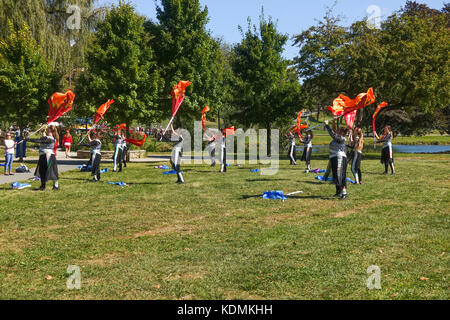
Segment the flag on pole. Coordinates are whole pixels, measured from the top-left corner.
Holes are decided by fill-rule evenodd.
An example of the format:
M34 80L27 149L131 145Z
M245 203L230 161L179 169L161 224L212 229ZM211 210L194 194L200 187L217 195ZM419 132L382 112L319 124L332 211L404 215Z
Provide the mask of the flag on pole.
M372 124L373 128L373 132L377 131L376 130L375 124L376 122L376 118L380 111L387 106L388 106L388 103L386 102L381 102L383 103L379 104L374 114L373 115L373 122Z
M333 106L328 107L332 114L336 116L344 116L367 106L375 102L375 96L372 88L370 88L367 93L362 93L358 95L355 99L351 99L345 95L341 95L333 101Z
M105 104L101 105L97 111L96 112L94 118L94 125L96 125L103 117L111 106L115 101L113 99L109 99Z
M54 93L48 101L49 105L49 110L47 123L49 124L55 121L68 112L72 110L73 104L75 98L75 94L70 90L68 90L64 93L60 93L58 92Z
M354 125L354 122L356 118L357 112L357 110L354 111L346 114L345 114L344 118L347 125L350 129L353 129Z
M185 98L185 92L186 88L192 83L189 81L180 81L174 88L171 93L172 97L172 116L175 117L181 105Z
M203 131L207 130L206 129L206 124L205 126L206 118L206 112L207 114L210 110L211 109L207 106L205 106L202 111L202 118L201 116Z

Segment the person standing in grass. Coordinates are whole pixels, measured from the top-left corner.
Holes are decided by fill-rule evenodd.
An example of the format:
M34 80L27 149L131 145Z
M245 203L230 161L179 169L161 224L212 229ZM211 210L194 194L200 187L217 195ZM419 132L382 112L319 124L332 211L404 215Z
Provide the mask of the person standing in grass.
M390 166L392 175L395 175L395 171L392 145L393 135L392 128L389 126L385 126L384 131L383 137L379 137L377 133L374 131L373 133L376 138L378 141L378 143L384 143L381 154L381 163L385 165L385 170L383 174L388 174L388 167Z
M181 133L181 128L178 129L179 133L177 133L174 129L172 124L171 123L172 135L173 135L171 140L174 144L170 161L173 168L176 171L178 179L177 182L179 184L184 184L185 182L182 171L181 171L182 149L183 149L184 139ZM178 136L178 139L174 138Z
M35 176L40 178L41 182L41 186L39 190L43 191L46 189L46 185L49 180L53 180L53 190L59 190L59 185L58 181L59 179L58 168L55 153L55 148L56 138L58 135L55 127L51 126L45 130L43 136L39 139L26 139L32 142L39 143L39 158L37 167L35 172Z
M205 138L206 138L208 142L208 146L207 149L209 153L211 162L211 167L215 167L216 165L216 160L215 156L216 148L216 138L215 136L211 136L206 133L205 134Z
M311 171L311 164L310 164L312 153L312 141L314 137L313 133L309 128L306 132L304 139L300 141L305 145L301 161L307 162L306 163L307 167L305 172L308 173Z
M123 134L123 139L122 150L123 148L122 155L122 159L123 165L126 169L127 165L127 156L129 151L129 147L125 139L125 134Z
M102 156L101 153L102 142L101 141L102 138L100 133L90 132L89 131L88 136L89 144L80 144L80 146L87 147L91 148L91 152L90 165L92 169L93 181L98 183L101 179L100 166ZM91 133L93 133L94 137L91 137Z
M343 201L347 196L347 189L346 172L347 170L346 137L348 133L348 128L343 128L335 129L335 123L334 121L333 129L329 128L328 121L325 122L325 127L332 138L333 139L329 146L330 150L330 158L332 166L332 169L334 180L336 187L336 192L335 197L340 197Z
M62 140L62 145L64 146L65 150L66 159L67 158L69 158L72 145L73 145L73 138L70 133L70 130L67 130L65 135L64 136Z
M288 156L290 161L290 165L297 165L296 158L296 146L295 135L291 132L289 132L286 136L286 137L289 141L289 145Z
M11 134L7 133L5 137L4 143L5 149L5 168L4 172L5 176L10 175L14 175L12 172L12 168L14 156L14 149L17 144L16 142L11 139Z
M114 162L114 166L113 171L117 173L117 167L119 167L119 172L122 172L123 152L124 135L122 131L123 130L119 130L118 129L117 134L108 133L111 138L114 139L115 149L113 158Z
M357 184L362 184L362 178L361 167L362 155L364 144L364 136L361 128L355 128L351 136L351 146L353 149L352 165L351 169L354 176Z

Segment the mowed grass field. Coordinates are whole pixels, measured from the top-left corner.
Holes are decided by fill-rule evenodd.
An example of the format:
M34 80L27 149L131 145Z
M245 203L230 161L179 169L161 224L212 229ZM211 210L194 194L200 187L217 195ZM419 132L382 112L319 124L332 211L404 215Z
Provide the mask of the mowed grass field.
M283 160L277 176L264 176L248 171L259 166L230 167L226 174L219 174L218 169L207 166L183 165L187 185L175 185L176 176L166 176L152 164L132 164L122 173L103 174L103 183L91 183L89 173L71 172L62 174L60 191L35 192L39 184L33 182L33 189L12 192L7 184L0 187L0 299L449 299L450 203L450 154L439 155L403 155L396 158L397 176L383 176L378 156L363 160L363 186L349 185L349 198L344 201L333 198L334 186L314 179L315 174L304 174L304 164L292 168ZM284 202L260 199L260 195L267 190L305 191ZM367 268L373 264L381 268L381 290L369 290L366 286ZM66 286L68 265L78 265L81 270L81 290L68 290ZM328 160L324 157L314 157L312 167L325 168ZM132 186L124 188L108 185L104 181L125 182Z

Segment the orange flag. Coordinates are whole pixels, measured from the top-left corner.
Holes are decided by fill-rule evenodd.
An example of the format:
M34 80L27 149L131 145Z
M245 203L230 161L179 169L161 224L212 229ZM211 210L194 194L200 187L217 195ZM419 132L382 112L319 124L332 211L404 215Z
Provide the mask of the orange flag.
M185 98L185 94L186 88L192 83L189 81L180 81L174 88L171 93L172 97L172 107L173 117L175 116Z
M110 107L115 101L111 99L104 104L100 106L96 113L94 117L94 124L97 124L103 117Z
M333 106L327 108L336 116L343 116L352 112L356 111L369 105L375 103L375 96L372 88L370 88L367 93L362 93L358 95L355 99L351 99L345 95L341 95L333 101Z
M202 111L202 118L201 116L203 131L205 131L206 127L205 128L206 116L206 112L207 114L210 110L211 109L207 106L205 106Z
M373 124L372 122L373 128L373 132L377 131L376 130L375 126L376 118L378 114L381 110L387 106L388 106L388 103L386 102L381 102L383 103L379 104L374 114L373 115Z
M300 139L302 139L301 131L308 128L308 125L302 125L301 122L301 117L303 112L301 111L298 116L297 119L297 130L291 133L297 133Z
M73 104L75 98L75 94L70 90L68 90L64 93L60 93L58 92L54 93L48 101L49 105L48 124L52 123L71 110L72 110Z

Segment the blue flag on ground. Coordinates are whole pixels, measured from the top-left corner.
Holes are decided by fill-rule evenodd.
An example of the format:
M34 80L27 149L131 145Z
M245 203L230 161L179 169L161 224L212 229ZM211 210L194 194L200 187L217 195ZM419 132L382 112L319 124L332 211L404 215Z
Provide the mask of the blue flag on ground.
M27 183L23 184L18 182L15 182L11 184L12 189L16 190L20 190L31 187L31 185Z
M267 191L261 196L263 199L280 200L287 200L287 198L284 194L283 191Z
M317 176L314 178L320 181L325 181L324 176ZM332 181L334 180L330 177L329 176L327 181Z

